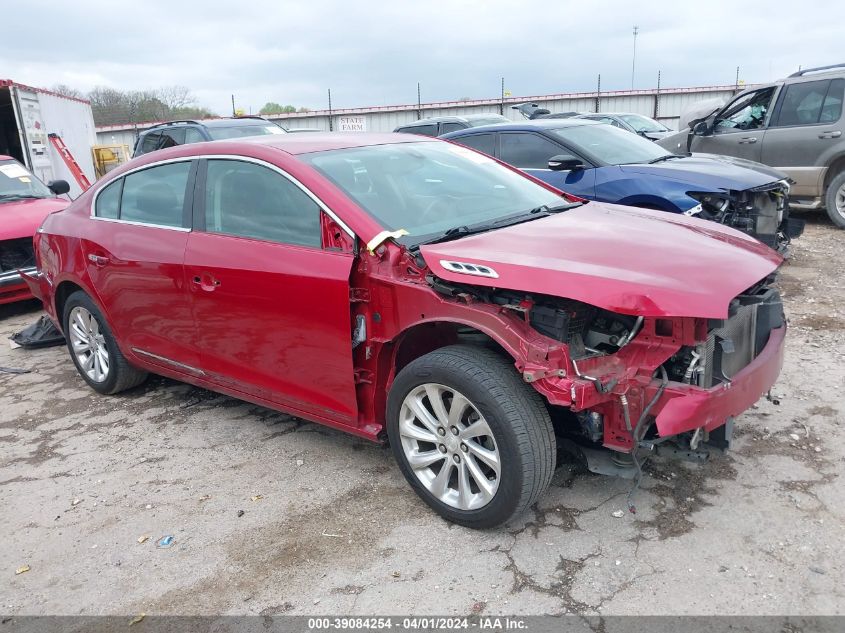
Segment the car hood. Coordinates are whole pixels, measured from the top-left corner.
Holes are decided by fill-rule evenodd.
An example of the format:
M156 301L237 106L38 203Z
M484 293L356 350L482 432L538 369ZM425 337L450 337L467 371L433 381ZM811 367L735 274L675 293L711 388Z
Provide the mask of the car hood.
M682 316L721 319L727 317L729 304L732 299L773 272L783 262L780 255L747 235L714 223L678 215L595 202L552 216L444 243L421 246L421 253L435 275L450 282L508 289L574 299L619 313L646 316ZM467 263L486 266L497 274L496 278L468 274L446 269L443 262Z
M717 159L709 155L700 154L652 164L632 164L619 166L624 173L656 176L686 183L691 191L706 191L733 190L740 191L769 184L786 176L774 170L779 176L733 162L728 159ZM753 165L752 161L745 161Z
M0 202L0 240L14 239L33 236L47 215L65 208L70 205L70 201L58 198L44 198L42 199L29 199Z

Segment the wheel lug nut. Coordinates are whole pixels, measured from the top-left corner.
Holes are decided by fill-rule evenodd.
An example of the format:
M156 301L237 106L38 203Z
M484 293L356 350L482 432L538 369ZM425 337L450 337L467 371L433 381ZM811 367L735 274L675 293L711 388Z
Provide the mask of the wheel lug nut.
M460 455L454 453L453 458L455 462L456 463L460 463L461 460Z
M461 449L464 453L468 452L468 447L466 444L462 443L460 447Z
M441 444L437 446L440 452L445 454L447 451L447 449L445 445Z
M457 427L456 426L452 426L451 429L452 434L456 436L459 434L459 431Z
M445 435L445 430L443 427L439 427L437 430L438 435L443 436Z

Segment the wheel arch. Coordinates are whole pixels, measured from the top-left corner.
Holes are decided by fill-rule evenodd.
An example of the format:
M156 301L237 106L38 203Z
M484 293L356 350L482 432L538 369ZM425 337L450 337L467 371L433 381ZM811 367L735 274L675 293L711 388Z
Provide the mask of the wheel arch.
M845 170L845 153L842 153L833 159L826 170L823 185L822 196L826 195L829 184L834 178Z

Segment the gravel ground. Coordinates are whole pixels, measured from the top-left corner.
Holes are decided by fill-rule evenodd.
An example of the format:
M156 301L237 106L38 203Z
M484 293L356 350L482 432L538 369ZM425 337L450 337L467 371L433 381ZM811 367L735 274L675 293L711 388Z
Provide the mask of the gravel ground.
M388 450L322 427L160 377L120 396L102 397L85 387L62 347L30 352L0 344L0 366L31 368L31 374L0 374L0 600L5 614L432 614L533 614L574 612L592 614L842 614L845 610L845 528L845 488L842 484L845 410L845 235L814 215L781 276L791 326L785 368L774 392L778 402L762 401L738 420L736 450L701 467L669 462L653 463L636 499L639 513L613 517L624 505L630 482L592 475L573 466L560 468L547 495L519 521L496 531L476 532L445 523L428 510L404 482ZM0 339L37 319L38 305L0 306ZM167 534L175 538L171 548L157 548L156 541Z

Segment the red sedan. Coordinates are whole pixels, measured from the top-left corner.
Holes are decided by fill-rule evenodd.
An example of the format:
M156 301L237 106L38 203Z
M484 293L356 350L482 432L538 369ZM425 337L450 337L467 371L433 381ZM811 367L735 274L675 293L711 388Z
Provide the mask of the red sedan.
M499 525L534 502L549 484L556 462L556 444L624 453L637 467L639 455L669 440L694 453L729 445L732 420L772 387L782 364L785 325L779 296L766 285L782 260L775 252L739 232L704 221L571 198L488 157L447 142L406 135L314 134L277 136L187 145L148 154L110 173L64 211L50 216L35 239L39 271L29 279L49 315L66 335L70 355L83 379L99 393L112 394L139 384L151 371L322 423L376 441L389 441L403 474L420 496L446 519L474 527Z
M21 276L20 271L31 272L35 271L35 260L33 250L33 236L47 215L67 207L70 202L55 197L56 193L66 193L69 189L65 181L52 181L49 188L12 157L0 155L0 305L31 298L32 294Z

